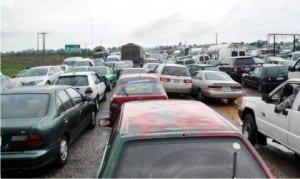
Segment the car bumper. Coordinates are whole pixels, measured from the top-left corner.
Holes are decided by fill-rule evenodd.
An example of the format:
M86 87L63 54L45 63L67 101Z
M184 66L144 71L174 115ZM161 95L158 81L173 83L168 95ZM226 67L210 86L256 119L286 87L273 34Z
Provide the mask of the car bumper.
M226 99L232 99L240 97L243 95L242 91L233 91L231 92L217 91L210 90L208 91L205 93L204 92L205 97L215 98Z
M44 166L54 161L56 158L58 152L58 148L52 147L54 148L42 150L35 150L16 152L1 152L1 169L2 171L21 170L27 170L39 168Z

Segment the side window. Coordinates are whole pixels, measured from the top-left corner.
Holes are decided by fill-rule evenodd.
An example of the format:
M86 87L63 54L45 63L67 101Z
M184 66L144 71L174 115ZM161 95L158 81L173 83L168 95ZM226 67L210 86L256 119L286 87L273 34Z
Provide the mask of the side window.
M234 57L238 56L238 52L236 51L232 51L231 56Z
M277 91L275 92L277 93L275 93L270 97L272 105L273 104L279 104L280 102L280 96L282 92L282 89L283 87Z
M73 105L71 100L67 94L63 89L62 91L60 91L58 92L58 96L61 101L64 108L66 110L70 109Z
M196 76L197 79L202 80L202 73L197 73Z
M160 65L157 65L153 70L154 73L158 73L158 68L159 70Z
M52 66L49 70L49 75L51 75L55 74L55 71L53 67Z
M65 111L64 108L64 106L63 106L61 101L59 97L56 97L56 101L57 107L58 112L61 113Z
M69 89L66 89L67 93L68 93L72 100L75 104L78 104L83 102L83 99L80 93L75 90L71 88L67 88Z

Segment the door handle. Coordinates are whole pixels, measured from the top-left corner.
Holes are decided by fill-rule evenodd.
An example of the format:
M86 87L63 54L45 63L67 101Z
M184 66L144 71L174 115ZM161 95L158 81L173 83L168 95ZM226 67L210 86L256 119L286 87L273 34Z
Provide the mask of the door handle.
M266 116L264 112L261 112L262 116L265 117Z

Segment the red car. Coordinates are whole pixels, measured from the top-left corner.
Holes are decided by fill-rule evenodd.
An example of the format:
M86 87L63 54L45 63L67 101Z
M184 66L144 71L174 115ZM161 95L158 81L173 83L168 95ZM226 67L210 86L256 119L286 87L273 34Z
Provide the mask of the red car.
M130 74L126 75L122 75L118 81L112 96L110 104L110 118L111 124L113 123L119 114L121 107L124 102L132 101L149 100L168 99L168 97L166 93L157 76L153 74Z
M248 141L232 124L206 105L197 101L173 100L156 100L152 101L138 101L125 103L122 108L118 121L113 128L111 136L104 150L103 157L97 175L100 178L208 178L272 178L272 175L254 148Z

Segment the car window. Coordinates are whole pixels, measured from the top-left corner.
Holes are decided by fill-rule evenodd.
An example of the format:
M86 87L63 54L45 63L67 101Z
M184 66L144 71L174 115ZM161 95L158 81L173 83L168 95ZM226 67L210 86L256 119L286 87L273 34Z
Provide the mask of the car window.
M58 92L58 96L60 99L63 105L65 110L66 110L70 109L73 105L71 100L70 98L64 90Z
M64 111L65 111L64 107L62 103L62 102L59 97L56 97L56 103L58 112L60 113Z
M231 78L225 73L208 72L207 72L205 74L205 78L206 80L210 80L225 81L231 81Z
M36 69L31 69L27 71L24 75L25 76L43 76L47 75L48 71L48 68L38 68Z
M49 70L49 75L52 75L56 73L55 68L51 67Z
M189 72L188 72L187 68L180 67L174 66L165 66L163 69L162 74L165 75L181 76L190 76Z
M238 56L238 52L236 51L232 51L232 55L230 56L234 57Z
M257 77L260 77L261 76L262 68L255 68L253 72Z
M88 80L86 75L81 75L83 76L60 76L57 81L56 84L57 85L62 85L79 86L87 86L89 85Z
M66 90L72 100L75 104L79 104L79 103L83 102L83 99L81 94L77 91L71 88L70 88L66 89Z
M1 118L25 118L42 117L46 115L48 111L48 108L50 96L49 94L4 94L6 95L1 95ZM13 109L19 109L17 110L11 110Z
M208 61L209 59L209 57L207 56L205 56L205 61Z
M162 86L159 82L154 79L150 79L144 78L146 79L125 79L119 82L119 83L116 89L116 94L119 95L130 95L135 94L133 95L142 94L161 94L165 91L164 90Z
M245 51L239 51L239 56L245 56L245 54L246 56Z
M267 68L267 76L275 77L280 76L287 76L288 74L288 67L286 66L282 66L284 67L277 67Z
M236 178L265 178L266 176L263 170L252 154L240 139L231 137L207 137L205 138L185 138L187 139L144 140L127 142L123 147L117 162L113 165L112 177L133 178L175 178L232 178L233 174L234 156L235 150L233 145L237 145L241 147L237 153L236 174Z
M76 62L76 65L74 66L91 66L89 61L80 61Z

